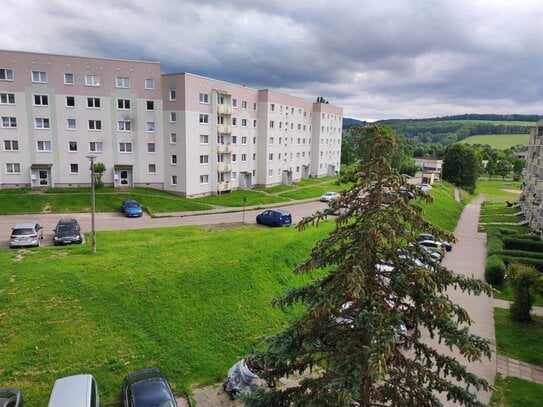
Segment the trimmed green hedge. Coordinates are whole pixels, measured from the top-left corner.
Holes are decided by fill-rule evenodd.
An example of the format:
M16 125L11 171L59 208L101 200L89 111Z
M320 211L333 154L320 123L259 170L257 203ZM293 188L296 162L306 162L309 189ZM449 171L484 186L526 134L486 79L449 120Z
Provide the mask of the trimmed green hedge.
M502 238L503 243L505 249L510 250L522 250L532 252L543 252L543 241L539 240L540 241L535 241L530 239L520 238L516 236L507 236Z
M488 255L497 254L495 253L503 251L504 247L502 239L497 235L487 235L487 247Z
M543 259L543 253L533 252L521 250L497 250L497 251L490 253L492 254L501 256L512 257L528 257L536 259Z
M543 259L538 259L531 257L519 257L500 255L496 255L488 257L498 257L502 259L505 264L516 263L521 263L535 267L538 271L543 272ZM486 269L485 271L485 279L486 277ZM533 253L529 254L532 255ZM488 258L487 263L488 265Z
M500 256L492 255L487 258L486 262L485 271L485 278L486 282L494 286L502 284L504 279L506 270L506 266L504 262Z

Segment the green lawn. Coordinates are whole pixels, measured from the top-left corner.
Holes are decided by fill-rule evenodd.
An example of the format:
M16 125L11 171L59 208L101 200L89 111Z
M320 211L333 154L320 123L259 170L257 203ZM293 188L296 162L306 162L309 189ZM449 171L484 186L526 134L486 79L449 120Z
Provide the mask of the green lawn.
M330 191L334 191L338 192L347 189L351 184L345 184L338 185L332 182L329 183L316 185L297 189L286 192L280 194L281 197L297 200L313 198L317 198L316 199L326 192Z
M513 377L503 376L498 374L495 381L494 388L489 406L492 407L539 407L542 405L543 395L543 385Z
M496 286L493 294L494 298L510 301L514 301L514 296L512 287L506 282L501 286ZM538 306L543 307L543 298L537 294L534 298L534 306Z
M480 144L482 145L487 144L496 149L504 150L516 145L528 145L529 134L490 134L486 135L476 135L468 137L462 140L461 143L468 144Z
M543 346L541 346L541 338L543 335L543 318L539 317L533 317L533 323L522 324L511 321L509 317L509 310L506 309L494 308L494 315L496 334L497 352L501 354L533 364L543 367Z
M251 206L276 203L285 202L290 200L281 196L269 194L256 190L237 190L232 192L218 196L211 196L193 199L192 201L209 205L216 205L232 207L243 207L243 198L246 197L246 205Z
M427 204L419 202L418 204L422 206L425 214L425 218L435 225L439 226L446 230L453 232L455 228L464 207L463 202L456 202L454 198L454 186L446 182L434 183L433 188L429 192L433 199L433 203Z
M501 181L503 180L483 180L479 179L477 183L476 190L476 195L484 195L486 201L493 202L504 202L509 201L514 202L518 201L520 194L520 182L517 182L509 180ZM511 191L519 191L517 192L509 192Z
M170 379L177 394L186 392L191 384L221 381L231 365L260 341L263 335L281 329L296 311L286 312L270 307L270 300L283 293L285 289L308 281L309 276L294 276L291 271L298 262L305 258L316 240L323 236L331 227L329 223L300 233L294 228L272 228L252 226L219 226L209 229L186 227L98 233L98 254L91 255L89 243L79 246L25 250L0 250L0 329L2 333L0 344L0 384L23 388L29 406L45 406L53 381L60 376L88 372L97 377L103 404L118 400L121 382L124 375L134 370L154 366L162 368Z

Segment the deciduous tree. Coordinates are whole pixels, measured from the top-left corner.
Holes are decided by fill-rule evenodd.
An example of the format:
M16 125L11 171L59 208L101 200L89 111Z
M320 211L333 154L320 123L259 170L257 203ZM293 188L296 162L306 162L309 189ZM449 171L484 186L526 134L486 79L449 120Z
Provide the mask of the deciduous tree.
M452 183L457 186L466 188L472 192L475 188L477 179L478 179L480 168L480 164L479 159L474 149L470 145L457 143L448 148L444 156L442 170L442 177L443 179Z

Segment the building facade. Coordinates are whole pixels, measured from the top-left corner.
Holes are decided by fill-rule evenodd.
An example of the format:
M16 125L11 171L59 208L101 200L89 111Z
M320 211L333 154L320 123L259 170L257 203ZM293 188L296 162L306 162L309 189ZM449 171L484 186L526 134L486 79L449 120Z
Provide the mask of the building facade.
M259 90L187 73L177 74L162 74L159 62L151 62L65 56L0 50L0 137L2 144L0 155L0 188L81 186L89 184L89 155L105 165L104 184L119 187L144 186L167 190L188 197L216 194L238 189L290 183L304 178L334 175L340 170L342 108L333 105L307 102L300 98L269 90Z
M528 145L528 153L526 159L526 164L522 189L521 200L521 206L530 227L534 230L543 234L543 208L541 204L543 193L543 121L539 121L534 129L531 130Z

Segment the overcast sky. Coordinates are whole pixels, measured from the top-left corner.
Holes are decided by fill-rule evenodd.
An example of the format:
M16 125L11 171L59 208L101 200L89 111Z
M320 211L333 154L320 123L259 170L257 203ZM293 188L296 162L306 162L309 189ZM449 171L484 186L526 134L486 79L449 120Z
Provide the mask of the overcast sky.
M4 49L73 55L161 61L163 72L189 72L258 88L271 88L313 100L320 94L332 103L344 107L344 116L362 119L415 118L467 113L510 113L543 114L543 0L201 0L16 0L0 8L0 48Z

